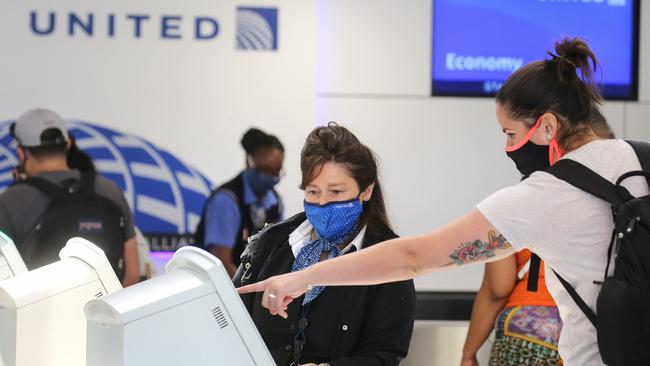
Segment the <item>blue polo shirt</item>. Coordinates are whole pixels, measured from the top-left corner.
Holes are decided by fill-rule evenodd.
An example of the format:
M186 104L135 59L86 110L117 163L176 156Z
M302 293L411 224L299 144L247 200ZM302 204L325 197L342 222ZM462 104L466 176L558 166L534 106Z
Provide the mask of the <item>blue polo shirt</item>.
M216 245L231 248L241 239L237 237L239 233L241 222L241 213L235 196L229 190L223 190L217 192L209 202L206 212L205 225L205 239L206 247ZM243 183L244 201L246 205L251 205L268 210L278 204L278 198L272 190L267 191L260 202L257 197L245 176L242 177ZM280 207L279 218L283 217L282 207Z

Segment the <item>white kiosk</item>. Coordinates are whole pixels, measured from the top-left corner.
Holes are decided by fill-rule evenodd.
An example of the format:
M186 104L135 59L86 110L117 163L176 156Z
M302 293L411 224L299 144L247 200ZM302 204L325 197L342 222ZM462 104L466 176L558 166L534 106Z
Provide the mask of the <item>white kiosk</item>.
M13 277L21 273L27 272L27 269L12 240L2 232L0 232L0 281Z
M60 253L61 260L7 280L0 282L0 351L6 366L85 366L86 332L86 322L82 307L91 299L97 298L121 289L121 285L103 251L85 239L74 238L69 240Z
M16 276L17 275L28 271L25 264L17 250L13 241L7 236L4 233L0 232L0 281L2 281ZM2 358L2 354L0 352L0 366L5 366Z
M243 366L249 365L258 366L276 365L220 261L205 251L192 247L185 247L178 250L166 267L166 274L132 286L112 295L89 302L84 309L88 320L87 366L140 366L144 365L171 366L183 365L200 366L232 365Z

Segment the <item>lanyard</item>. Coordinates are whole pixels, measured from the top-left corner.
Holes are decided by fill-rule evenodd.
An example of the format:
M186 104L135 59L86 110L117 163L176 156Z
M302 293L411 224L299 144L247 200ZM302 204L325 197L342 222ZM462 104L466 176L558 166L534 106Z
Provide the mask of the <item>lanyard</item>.
M305 305L302 305L301 310L300 316L298 322L298 329L294 338L293 357L293 361L289 366L299 366L302 350L306 342L305 330L309 322L307 316L310 308L311 302L310 302ZM341 255L351 253L357 250L354 245L349 245L349 249L345 248L343 252L339 254Z
M306 342L306 336L304 331L308 325L308 320L307 315L310 307L310 303L302 306L301 311L300 317L298 321L298 329L296 334L294 338L293 359L294 361L289 366L299 366L301 356L303 347Z

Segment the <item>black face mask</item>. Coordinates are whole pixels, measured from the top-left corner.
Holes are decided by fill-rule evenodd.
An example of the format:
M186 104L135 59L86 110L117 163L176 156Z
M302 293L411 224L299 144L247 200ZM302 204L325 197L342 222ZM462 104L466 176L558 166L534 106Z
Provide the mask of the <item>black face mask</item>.
M517 168L522 175L522 180L526 178L536 171L545 170L550 167L549 155L550 145L538 145L533 143L529 140L522 146L516 150L507 153L508 157L513 160Z

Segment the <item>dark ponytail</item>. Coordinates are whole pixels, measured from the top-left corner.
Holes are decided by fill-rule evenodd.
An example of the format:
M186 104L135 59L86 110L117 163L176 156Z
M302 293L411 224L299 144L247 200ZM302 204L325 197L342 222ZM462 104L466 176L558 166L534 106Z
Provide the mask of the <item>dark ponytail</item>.
M66 158L68 167L71 169L75 169L84 172L90 172L95 173L96 169L92 159L89 154L88 154L79 148L73 135L69 133L70 146L67 151Z
M265 148L274 148L284 152L284 147L280 141L276 136L268 134L256 128L251 128L244 134L240 142L242 146L248 155L254 155L258 151Z
M378 171L376 159L371 149L364 145L347 129L331 121L327 126L318 127L309 134L301 152L301 162L302 180L300 188L304 189L319 173L323 165L328 162L334 162L345 166L362 191L374 183L373 191L370 200L364 203L364 209L360 219L360 226L367 225L367 232L376 235L383 235L392 231L386 211L383 194L378 176Z
M565 38L555 44L555 53L548 52L550 59L530 63L519 69L508 78L496 96L497 102L507 109L511 118L524 121L531 127L542 114L548 112L553 113L560 122L557 139L559 145L565 152L577 147L586 135L592 131L601 138L613 138L613 133L598 110L602 97L593 76L599 67L597 58L584 40L579 38Z

